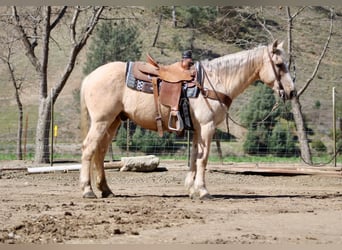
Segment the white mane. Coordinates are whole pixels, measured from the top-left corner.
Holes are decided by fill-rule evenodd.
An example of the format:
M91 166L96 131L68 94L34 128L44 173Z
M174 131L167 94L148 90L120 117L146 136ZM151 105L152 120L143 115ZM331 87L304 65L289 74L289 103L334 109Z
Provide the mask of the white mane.
M251 77L256 77L254 73L261 67L264 59L264 53L266 46L259 46L257 48L226 55L209 61L204 61L203 64L208 73L211 82L216 85L217 88L226 90L230 97L234 98L242 92L243 92L250 82ZM245 82L247 86L243 85L237 85L242 82Z

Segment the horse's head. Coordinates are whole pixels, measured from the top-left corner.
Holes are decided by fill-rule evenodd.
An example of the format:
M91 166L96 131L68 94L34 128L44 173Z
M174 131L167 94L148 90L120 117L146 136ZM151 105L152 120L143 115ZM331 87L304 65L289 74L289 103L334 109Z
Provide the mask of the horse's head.
M285 53L283 47L283 42L279 43L277 40L267 47L267 50L265 50L264 61L263 65L259 73L260 79L262 81L274 90L284 101L292 98L296 96L296 92L293 81L289 72L288 67L286 63L285 57Z

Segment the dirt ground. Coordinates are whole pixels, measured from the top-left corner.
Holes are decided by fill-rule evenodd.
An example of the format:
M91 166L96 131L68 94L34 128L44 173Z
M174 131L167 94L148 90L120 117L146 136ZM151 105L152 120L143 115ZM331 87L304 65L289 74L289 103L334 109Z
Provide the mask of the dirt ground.
M41 174L29 174L25 171L6 170L0 172L0 243L105 243L124 244L191 243L308 243L313 244L342 243L342 175L328 176L324 175L268 176L244 174L233 174L226 170L230 166L209 166L207 172L207 187L213 196L212 200L190 200L183 185L187 169L184 164L161 163L157 171L148 173L122 172L115 170L106 170L108 183L116 195L116 198L87 200L82 198L78 182L79 171L57 172ZM0 167L18 163L0 162Z

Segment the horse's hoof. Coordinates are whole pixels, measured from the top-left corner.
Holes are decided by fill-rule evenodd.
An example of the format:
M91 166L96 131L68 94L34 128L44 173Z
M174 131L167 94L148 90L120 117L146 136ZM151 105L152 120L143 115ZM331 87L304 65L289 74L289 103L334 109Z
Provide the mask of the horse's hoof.
M209 200L213 199L213 195L212 197L209 193L207 193L205 194L201 196L200 195L200 200Z
M193 200L196 199L200 198L199 197L199 193L194 191L195 190L191 190L189 193L189 198Z
M114 198L115 197L113 193L110 191L103 191L101 195L102 198Z
M190 195L189 193L189 198L193 200L194 199L196 199L196 194L195 193L191 193Z
M83 194L83 198L92 199L96 199L97 197L93 191L89 191Z

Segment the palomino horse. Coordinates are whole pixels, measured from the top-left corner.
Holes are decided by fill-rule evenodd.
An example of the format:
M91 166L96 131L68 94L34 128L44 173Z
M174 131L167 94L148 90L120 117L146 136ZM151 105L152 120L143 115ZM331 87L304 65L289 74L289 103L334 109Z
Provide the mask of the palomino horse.
M87 112L91 122L89 130L83 142L82 166L80 173L80 183L84 198L97 198L91 186L91 173L95 170L96 187L100 190L102 197L110 197L114 196L106 181L104 167L104 158L112 139L120 125L122 116L128 118L145 129L157 131L155 116L156 112L153 95L133 90L125 85L126 62L111 62L96 69L84 79L81 89L81 101L82 125L87 119ZM296 92L284 58L283 44L276 41L267 46L261 46L254 49L228 55L203 63L207 76L204 82L204 87L223 93L233 100L253 82L260 80L272 88L284 100L292 98ZM194 128L190 168L185 180L185 185L191 198L198 195L202 198L210 197L205 181L205 171L209 154L211 141L217 125L221 123L225 118L228 107L217 100L208 99L205 95L200 94L198 98L190 98L190 111ZM167 107L162 107L163 129L167 131L167 126L169 110Z

